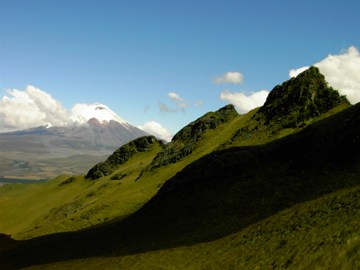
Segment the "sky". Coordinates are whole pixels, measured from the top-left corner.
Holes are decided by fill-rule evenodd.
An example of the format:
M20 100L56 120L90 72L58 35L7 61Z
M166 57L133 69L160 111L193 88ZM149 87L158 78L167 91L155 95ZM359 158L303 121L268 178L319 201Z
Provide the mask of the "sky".
M352 103L360 102L360 29L360 0L304 0L300 1L284 0L265 1L201 0L64 0L60 1L42 0L0 0L0 132L26 128L46 123L54 125L65 125L75 108L104 104L129 123L168 139L184 126L209 111L214 111L230 103L234 104L239 113L245 113L251 109L262 105L271 89L312 64L318 66L330 84L348 97Z

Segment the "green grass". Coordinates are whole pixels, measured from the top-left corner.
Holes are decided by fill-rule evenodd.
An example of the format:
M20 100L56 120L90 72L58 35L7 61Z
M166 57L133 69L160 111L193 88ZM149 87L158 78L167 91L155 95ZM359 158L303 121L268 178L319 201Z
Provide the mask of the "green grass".
M221 125L216 129L208 130L193 153L178 162L147 173L140 173L150 163L156 154L161 149L159 145L151 151L138 154L108 176L94 181L88 180L81 176L72 177L75 181L63 185L59 184L67 180L68 176L62 176L44 183L40 183L29 185L7 185L0 188L0 215L5 218L0 219L0 232L11 235L16 239L26 239L51 233L77 230L103 223L121 219L135 212L153 196L161 186L165 182L192 162L213 151L221 144L225 143L230 138L237 128L250 115L240 115L227 124ZM126 175L120 180L110 180L117 175Z
M253 110L246 114L239 117L235 123L229 131L232 136L222 144L219 149L223 149L238 146L244 146L259 145L267 143L271 141L279 139L300 131L307 127L307 126L334 115L352 106L346 103L342 103L323 114L317 117L308 119L301 124L293 128L285 128L275 121L267 124L265 119L262 115L258 115L259 108Z
M99 269L103 268L112 269L246 269L358 269L360 264L360 186L352 188L341 190L314 200L303 203L282 211L266 219L252 225L238 232L214 241L188 246L123 256L96 257L92 258L72 260L65 262L53 263L26 269Z
M134 157L111 175L96 181L87 180L82 176L71 177L69 182L69 176L62 176L44 183L27 185L23 184L7 185L0 188L0 232L8 234L17 239L26 239L51 233L77 230L128 216L138 209L156 193L162 183L160 178L152 178L141 182L135 181L144 166L150 163L155 154L161 149L159 145L151 151L139 154ZM113 174L125 172L129 175L120 180L110 180Z

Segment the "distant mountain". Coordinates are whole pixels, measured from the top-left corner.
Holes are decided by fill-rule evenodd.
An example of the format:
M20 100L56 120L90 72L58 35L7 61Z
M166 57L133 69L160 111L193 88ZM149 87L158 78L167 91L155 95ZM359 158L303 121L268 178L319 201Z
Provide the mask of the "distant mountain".
M58 155L79 154L79 151L89 152L96 151L98 156L99 155L113 151L121 145L134 139L140 136L148 135L147 133L129 124L122 124L112 120L108 122L100 122L98 119L92 118L85 124L75 124L71 126L61 127L45 127L45 126L24 130L6 133L0 133L1 147L2 151L22 151L27 152L50 153Z
M99 105L89 110L88 107L86 112L77 112L71 124L66 126L59 127L55 126L44 126L23 130L5 133L0 133L0 157L3 161L0 165L0 169L2 176L10 177L47 178L66 173L71 174L76 174L83 173L92 165L111 153L122 145L141 136L148 135L147 133L128 123L118 116L104 105ZM18 164L27 164L19 167ZM95 119L93 116L100 117Z

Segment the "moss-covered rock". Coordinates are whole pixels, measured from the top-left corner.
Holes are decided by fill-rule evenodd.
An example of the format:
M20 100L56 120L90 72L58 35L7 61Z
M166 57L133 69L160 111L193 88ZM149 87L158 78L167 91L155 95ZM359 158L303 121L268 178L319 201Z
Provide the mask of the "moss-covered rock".
M88 172L86 176L87 179L97 179L104 176L110 175L116 169L121 165L128 161L132 157L136 154L140 152L144 152L150 150L154 145L159 144L164 144L153 136L145 136L136 139L122 146L111 155L106 161L98 163L92 168Z
M154 159L151 165L152 168L156 168L162 166L172 163L175 163L185 157L191 154L207 130L216 129L220 125L224 124L235 118L238 114L235 109L233 105L229 104L215 112L211 112L207 113L203 116L192 122L179 131L173 138L171 142L161 151L157 155Z
M324 75L322 75L317 67L312 66L297 76L275 87L270 93L264 105L259 110L255 117L259 117L259 114L264 115L267 123L273 122L280 123L282 127L286 128L290 127L294 127L311 118L317 117L342 103L349 103L345 96L341 96L338 91L327 85Z

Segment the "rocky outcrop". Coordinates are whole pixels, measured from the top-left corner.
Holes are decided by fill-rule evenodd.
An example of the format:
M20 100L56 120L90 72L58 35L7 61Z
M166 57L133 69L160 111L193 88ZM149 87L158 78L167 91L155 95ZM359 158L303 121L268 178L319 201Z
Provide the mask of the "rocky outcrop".
M195 121L190 123L182 129L175 135L170 143L161 151L156 156L151 164L151 167L154 168L160 167L171 163L175 163L185 157L191 154L207 130L215 129L219 126L228 122L234 118L238 115L233 105L228 105L215 112L210 112L201 117Z
M264 105L259 110L256 116L264 115L267 123L272 122L280 123L282 127L294 127L307 120L318 116L328 111L341 103L349 103L345 96L340 96L339 92L328 86L324 76L320 72L318 68L313 66L303 72L296 77L276 86L270 93Z
M128 161L133 156L138 153L147 151L153 148L157 144L164 144L153 136L145 136L134 140L124 145L114 152L106 161L98 163L92 168L88 172L86 176L87 179L97 179L104 176L110 175L116 169L121 165Z

